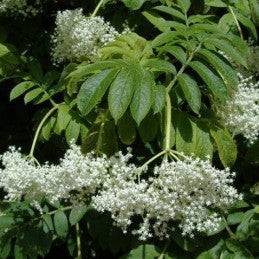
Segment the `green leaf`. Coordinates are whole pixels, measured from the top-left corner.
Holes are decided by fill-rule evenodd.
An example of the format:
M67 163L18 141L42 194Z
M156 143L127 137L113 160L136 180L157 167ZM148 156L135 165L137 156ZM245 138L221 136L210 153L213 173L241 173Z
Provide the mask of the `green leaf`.
M66 89L65 88L68 78L69 74L73 72L77 67L78 66L74 63L70 63L66 66L65 66L62 72L58 81L58 88L62 89Z
M201 37L200 38L202 41L209 36L207 35L209 34L205 34L205 32L208 32L216 34L221 32L218 27L214 24L204 23L195 23L197 24L193 24L189 30L191 33L198 34L196 35L197 37L199 33Z
M137 10L137 9L141 8L141 7L146 0L122 0L122 1L125 5L127 7L133 10Z
M222 259L235 259L235 255L232 253L231 253L227 250L223 250L221 253L219 258Z
M67 249L68 250L71 257L76 258L77 254L77 243L74 237L70 236L67 240L67 245L66 243Z
M98 104L104 95L106 91L114 79L118 71L109 69L108 70L104 70L97 74L87 79L82 85L78 94L77 99L77 103L78 107L82 114L86 115L87 114Z
M227 239L225 243L226 243L226 247L232 252L234 252L235 256L234 258L241 259L253 259L254 257L248 249L242 245L239 241L231 239Z
M179 75L178 78L179 85L180 85L183 92L184 96L190 107L194 112L198 114L201 106L201 93L198 86L197 85L196 81L194 81L189 75L182 73L184 74Z
M172 55L179 61L183 64L185 64L187 59L187 57L186 53L182 48L178 46L173 46L167 45L160 48L163 52L171 53L170 54Z
M42 92L39 96L35 98L34 103L35 104L40 104L50 99L50 95L47 93L42 91Z
M0 229L5 229L11 227L14 223L15 225L15 221L13 217L14 216L8 215L0 215Z
M83 143L86 139L89 132L89 127L85 126L87 125L81 124L80 127L80 133L81 143Z
M211 129L211 134L214 139L216 143L220 159L222 163L225 167L231 167L235 163L237 156L237 147L231 135L226 129L218 128L216 129Z
M67 236L68 232L68 222L66 214L61 210L58 210L54 215L54 224L56 232L61 238L65 238Z
M161 46L167 43L171 43L175 41L179 36L179 33L175 31L167 31L157 36L152 42L152 46L155 47Z
M142 70L139 75L140 77L136 79L140 82L136 85L135 90L130 107L131 112L132 116L138 125L139 125L149 112L153 102L153 88L155 84L155 82L152 74L146 70Z
M113 121L109 121L102 125L98 134L97 150L99 153L103 153L109 156L114 154L114 153L118 151L118 147L116 131L115 126Z
M188 17L188 20L189 24L201 23L205 23L209 21L209 19L214 17L214 15L192 15ZM196 8L195 4L194 7L195 8Z
M181 19L183 21L185 21L185 15L181 12L174 8L173 7L165 6L161 5L163 6L158 6L154 7L154 9L165 13L169 14L174 17Z
M209 6L216 7L227 7L227 5L228 4L224 3L224 1L220 0L205 0L205 4Z
M54 231L54 227L53 222L51 215L47 214L43 214L42 216L43 222L43 230L45 233L49 233L50 231Z
M71 225L74 225L78 223L83 217L86 213L88 209L88 207L86 206L76 206L78 207L74 207L71 211L69 217L69 221Z
M11 251L11 239L9 239L6 241L1 240L0 247L0 258L2 259L6 259L9 255Z
M131 101L134 91L134 84L135 86L134 78L133 69L129 67L130 68L124 68L120 71L115 79L111 85L109 92L108 99L109 110L110 110L112 116L115 120L116 123L123 115L127 109Z
M24 100L25 104L26 104L34 100L35 101L38 97L44 93L42 89L38 87L39 88L34 89L30 91L25 95Z
M134 122L132 118L127 111L122 118L118 121L118 134L120 139L123 144L130 145L135 141L136 137L136 131Z
M199 239L192 239L184 237L178 232L177 233L176 231L172 233L172 237L171 237L176 244L183 250L185 251L192 252L198 249L196 248L201 245Z
M134 249L130 251L130 253L123 258L140 259L152 259L156 258L160 256L160 253L157 251L155 246L153 245L148 244L144 245L141 245Z
M100 72L100 71L115 68L121 68L121 67L123 63L121 60L111 60L107 61L101 61L90 64L88 63L83 63L77 66L75 70L70 73L67 77L68 78L73 78L79 81L80 79L85 77L86 76Z
M66 104L60 104L58 107L58 112L56 124L56 130L60 133L67 128L68 125L72 117L71 116L69 112L70 112L70 107Z
M173 122L175 126L176 130L176 150L183 153L187 155L194 155L204 159L208 157L212 158L213 152L213 146L210 137L209 131L204 123L200 122L196 122L188 117L183 113L178 113L174 112L173 115Z
M245 57L249 56L250 52L250 50L249 46L246 41L242 39L238 36L230 33L227 34L227 39L230 40L232 45L236 48L237 48L240 53Z
M91 128L85 141L83 142L82 149L85 153L95 150L96 153L101 154L105 154L109 156L114 154L114 153L118 152L118 147L116 131L114 123L114 121L106 121L95 125Z
M154 113L157 113L162 111L165 105L166 99L166 88L162 85L155 85L154 88L154 101L152 107L154 111Z
M257 38L257 32L256 28L254 24L251 20L240 13L236 11L235 10L235 14L239 22L249 29L253 35L256 40Z
M230 13L226 13L228 14L224 14L220 19L218 23L218 28L222 33L226 33L226 34L230 32L231 31L235 32L236 31L232 28L237 29L235 21L233 15Z
M203 49L199 51L199 55L200 53L217 71L224 81L226 85L233 89L237 89L238 81L237 73L236 72L233 68L212 52L208 50Z
M167 21L163 18L162 17L156 16L150 13L145 11L144 13L143 11L143 14L147 20L151 23L162 32L164 32L169 31L172 26L172 22L168 21Z
M199 259L217 259L219 258L223 248L224 248L224 241L222 240L220 240L214 247L209 250L202 253L196 258Z
M240 239L242 241L246 239L249 235L250 231L252 230L251 227L251 220L254 215L254 209L252 209L245 212L242 222L237 226L236 233L235 233L238 239Z
M24 81L26 82L22 82L14 87L11 92L10 95L10 101L11 101L18 97L34 86L35 86L35 83L31 81Z
M143 142L146 143L154 140L158 132L158 117L155 115L153 115L149 114L141 123L138 129L140 136Z
M45 140L49 140L51 134L51 130L52 130L56 121L56 118L55 117L51 117L47 122L45 122L42 128L42 135Z
M52 70L48 72L44 75L43 79L43 83L44 87L48 88L54 84L58 83L59 80L61 76L59 72L55 70Z
M17 240L16 245L20 248L22 253L25 257L28 256L32 257L37 258L37 254L43 257L48 253L51 247L52 243L52 235L49 233L45 233L42 228L38 228L34 226L29 226L31 227L26 229L17 236Z
M19 65L20 63L19 58L15 55L11 45L7 45L7 44L4 45L0 43L0 59L4 61L6 63L8 63L12 65Z
M206 84L209 90L211 91L214 96L215 97L223 101L226 100L227 96L227 90L225 85L221 78L216 75L210 68L199 61L194 61L190 62L189 66L196 71Z
M122 61L118 59L119 60L113 60L96 62L92 64L88 64L83 63L81 64L72 72L65 78L66 83L66 87L69 95L72 95L73 93L77 93L78 89L78 83L82 82L84 80L90 75L97 73L103 70L115 68L120 69L124 64L125 66L125 62Z
M247 56L245 57L243 57L238 50L231 45L229 41L223 39L209 38L206 42L213 45L223 52L230 58L235 62L244 66L245 67L247 67Z
M67 143L69 144L73 141L74 142L76 142L79 136L80 130L80 124L76 121L72 119L69 123L66 129L65 135Z
M157 59L148 59L144 61L143 66L148 68L153 72L161 72L170 73L176 75L176 69L174 65L169 62L165 60Z
M259 2L256 0L249 0L250 7L250 11L252 15L253 20L256 26L259 26Z
M99 246L104 250L109 251L113 253L113 258L119 258L119 254L120 254L131 249L135 242L132 236L128 234L125 235L120 229L114 227L112 220L108 215L102 214L92 210L88 213L86 218L88 226L88 232L98 246Z
M22 247L21 247L17 244L15 244L14 249L14 255L15 259L27 259L27 256L23 254Z
M184 12L187 13L191 6L191 0L177 0L177 4L181 7Z
M234 212L236 213L229 214L227 218L227 221L229 225L235 225L241 223L244 218L244 213L242 212Z

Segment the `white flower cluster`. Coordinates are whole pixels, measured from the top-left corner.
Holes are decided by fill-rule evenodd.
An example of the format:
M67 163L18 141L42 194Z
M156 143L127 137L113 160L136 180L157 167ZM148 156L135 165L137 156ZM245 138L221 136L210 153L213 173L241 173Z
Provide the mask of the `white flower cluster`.
M2 187L7 193L6 199L11 200L19 200L23 198L33 201L39 201L44 197L50 201L53 202L63 199L68 199L73 198L73 191L80 193L80 196L88 196L95 193L98 188L106 181L110 174L118 171L117 167L120 167L121 172L130 168L126 165L125 167L128 156L115 156L109 159L104 156L102 157L95 157L91 152L84 156L81 152L80 148L75 145L72 145L58 165L50 165L46 163L41 166L35 164L32 160L25 157L19 151L12 148L0 157L4 169L0 170L0 188Z
M110 42L114 41L116 37L120 34L111 26L109 22L105 22L102 17L97 17L89 18L84 16L81 9L77 9L75 10L67 10L62 12L58 12L56 19L56 26L54 34L52 37L53 45L52 53L53 59L55 63L60 63L66 61L79 61L83 59L88 59L98 54L100 48Z
M21 14L25 16L28 15L35 15L39 12L40 4L40 0L36 0L33 6L29 4L27 0L1 0L0 3L0 13L6 13Z
M259 82L253 83L253 77L244 78L243 76L239 74L239 82L238 89L228 101L223 105L217 107L217 113L219 117L225 126L234 134L242 134L249 142L251 145L258 138L259 132Z
M220 215L211 211L220 210L225 210L241 197L232 185L234 174L227 170L218 170L211 166L210 162L188 157L182 161L163 162L160 166L155 168L154 173L155 177L136 183L130 175L117 174L116 178L110 179L105 183L102 190L97 195L92 198L92 203L95 209L100 212L109 211L116 224L121 227L126 232L131 223L134 216L138 216L144 220L138 229L133 230L133 234L139 235L141 240L145 240L152 236L152 232L161 238L167 237L168 229L173 221L177 221L182 230L182 234L192 236L194 231L203 232L217 230L221 219Z
M19 150L12 148L0 157L3 167L0 171L0 187L6 191L6 199L11 201L25 199L30 201L32 205L38 207L43 197L52 202L66 200L84 202L88 202L99 212L110 212L116 225L122 228L126 233L136 217L142 219L138 227L133 229L132 233L138 235L141 240L145 240L153 235L163 238L168 236L168 229L173 225L170 223L179 223L183 235L193 236L194 231L202 232L216 230L221 219L215 210L225 210L241 197L232 185L234 174L227 170L218 170L211 166L209 161L205 161L189 157L182 161L163 162L160 166L154 168L154 175L145 180L136 181L136 174L139 170L134 164L130 164L129 159L133 156L129 153L123 156L121 152L109 158L105 156L96 157L91 152L83 156L79 147L72 145L58 165L43 164L41 167L22 155Z

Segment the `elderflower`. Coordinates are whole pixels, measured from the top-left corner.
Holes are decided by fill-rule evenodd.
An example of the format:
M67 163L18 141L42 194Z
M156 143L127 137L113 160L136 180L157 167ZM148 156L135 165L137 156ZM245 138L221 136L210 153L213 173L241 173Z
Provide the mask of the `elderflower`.
M109 22L105 22L102 17L97 17L89 18L84 16L81 9L74 10L68 10L61 12L59 11L56 18L56 26L54 34L52 37L53 46L52 53L53 59L55 63L61 63L65 61L79 61L83 59L88 59L94 56L98 55L100 48L104 46L108 43L114 41L119 34L110 24Z
M259 132L259 82L253 83L253 77L244 78L243 76L239 74L239 82L238 89L228 101L223 105L217 107L217 113L219 117L225 126L234 134L242 134L249 142L251 145L258 138Z
M218 170L212 166L208 160L204 161L196 158L188 157L182 161L163 162L161 165L154 168L154 176L136 183L132 174L123 175L119 174L114 178L107 181L98 195L92 197L92 205L98 211L102 212L107 211L111 213L116 225L121 227L125 233L136 215L143 220L138 229L133 229L132 233L138 235L141 240L145 240L155 235L161 238L168 238L168 231L172 226L172 222L178 222L183 234L192 237L195 231L202 232L217 230L222 219L216 210L225 210L241 197L232 185L234 174L227 169L223 170Z
M65 199L69 199L73 200L75 196L82 199L87 198L96 192L107 180L109 175L113 175L119 173L127 173L134 168L126 166L127 161L131 155L129 154L125 156L121 154L108 158L106 156L96 157L91 153L83 155L79 147L71 144L71 147L65 154L58 165L50 165L46 163L42 165L37 165L31 160L23 156L19 151L12 147L0 157L3 167L0 171L0 188L3 188L7 193L5 198L11 201L16 200L20 200L24 198L34 204L41 201L43 197L52 202L54 202Z
M0 13L6 13L21 14L25 16L30 14L31 15L36 15L40 9L40 1L38 0L36 0L33 6L31 5L30 5L28 0L1 0L0 3Z

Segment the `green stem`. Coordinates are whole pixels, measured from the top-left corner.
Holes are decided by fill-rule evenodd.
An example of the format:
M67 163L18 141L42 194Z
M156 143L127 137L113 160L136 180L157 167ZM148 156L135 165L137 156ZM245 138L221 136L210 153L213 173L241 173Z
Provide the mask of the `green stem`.
M33 157L36 144L41 130L43 126L46 121L52 114L52 113L58 109L58 105L55 105L52 109L51 108L45 116L44 116L39 125L36 131L33 141L29 155L29 157Z
M152 162L158 158L166 153L166 151L164 150L162 151L151 158L145 163L140 167L136 169L136 174L138 181L139 184L140 182L140 175L143 170Z
M166 97L166 105L165 124L165 138L164 149L167 154L170 150L170 146L171 128L171 120L172 116L171 109L172 111L171 100L169 95L167 92Z
M231 238L237 240L237 238L235 234L233 232L228 225L226 218L223 216L224 221L226 225L226 227L225 227L230 237Z
M168 158L168 154L170 154L170 144L171 130L172 112L172 108L170 96L169 94L172 88L175 84L180 74L181 75L182 74L193 58L196 52L199 51L199 50L201 46L201 42L196 48L190 55L186 62L182 66L174 78L169 84L166 89L167 91L166 100L165 119L165 137L164 148L166 156L165 155L166 160Z
M172 157L173 158L177 161L180 159L172 152L172 151L171 149L170 154Z
M80 227L78 223L76 224L76 228L77 244L77 259L82 259L82 255L81 244L80 231Z
M152 162L167 152L164 150L162 151L156 155L154 156L145 163L139 168L139 170L143 170L144 169Z
M187 157L183 154L174 150L171 150L171 153L178 155L176 156L182 156L180 157L185 158Z
M91 18L95 17L99 10L102 6L105 1L106 0L100 0L100 1L93 12L91 16Z
M233 17L238 29L241 39L245 38L243 36L243 35L241 27L237 18L232 7L230 6L228 6L228 8Z
M175 76L174 78L167 87L167 92L169 93L172 88L175 84L178 78L184 71L189 64L193 58L196 52L201 48L201 44L199 44L196 49L192 52L186 62L182 66L178 72Z

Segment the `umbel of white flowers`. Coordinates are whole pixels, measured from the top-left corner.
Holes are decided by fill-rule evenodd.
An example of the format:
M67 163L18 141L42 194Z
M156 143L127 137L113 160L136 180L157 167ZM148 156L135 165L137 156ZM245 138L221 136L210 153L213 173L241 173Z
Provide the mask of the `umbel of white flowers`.
M202 232L219 228L220 216L214 211L219 210L224 211L241 197L232 185L234 174L227 169L219 170L211 166L210 162L188 157L181 161L164 162L153 170L153 176L136 182L136 173L139 169L133 164L129 163L129 159L133 156L129 153L124 156L121 152L109 158L105 156L97 157L90 153L83 155L77 145L72 145L58 165L44 164L40 166L23 156L20 151L12 148L0 157L3 167L0 171L0 185L7 193L5 199L11 201L25 199L39 205L43 197L52 202L66 200L74 201L78 198L80 202L86 201L99 212L109 211L116 225L121 227L125 233L134 219L134 216L140 216L143 220L140 224L132 233L138 235L142 241L154 235L163 238L168 236L168 230L172 223L178 223L183 235L193 236L194 231Z
M9 200L19 200L23 197L30 201L39 201L44 197L51 202L55 202L62 199L70 199L72 196L71 191L77 191L84 195L95 194L96 190L107 178L110 170L112 170L113 164L118 165L120 158L107 159L105 156L101 157L94 157L93 153L88 153L85 157L81 152L80 147L73 145L65 154L58 165L51 165L46 163L41 166L35 164L34 160L26 158L19 151L12 147L5 153L1 156L2 164L4 167L3 171L0 168L0 187L3 187L7 194L5 198Z
M28 15L35 15L38 13L40 5L40 0L36 0L33 6L29 5L27 0L1 0L0 3L0 13L4 13L21 14L25 16Z
M85 17L82 12L82 9L77 9L75 10L69 10L58 12L56 19L56 26L54 34L52 37L53 45L52 53L53 59L55 63L60 63L66 61L79 61L83 59L88 59L98 54L99 49L108 43L114 41L116 37L120 34L111 26L109 22L105 22L102 17Z
M152 237L152 233L161 238L168 237L168 232L171 221L177 221L182 230L182 234L193 237L194 231L203 232L217 230L222 219L217 213L213 212L216 209L224 211L241 197L232 185L234 174L227 170L218 170L212 166L208 160L204 161L197 158L187 157L183 161L179 161L164 162L160 165L154 168L154 176L147 180L143 180L137 183L131 174L117 174L115 178L111 178L103 184L103 188L97 195L92 198L93 207L99 212L109 211L116 224L121 227L126 232L132 221L133 216L137 215L144 220L137 229L133 230L132 234L137 234L142 241Z
M217 113L223 123L234 135L238 134L242 134L248 141L251 145L258 138L259 134L259 82L254 82L252 77L245 78L240 74L238 74L239 78L239 83L237 91L233 95L224 105L217 107Z

